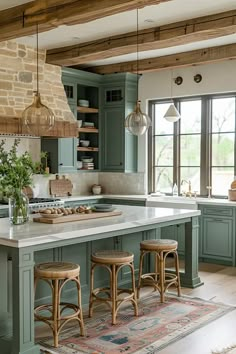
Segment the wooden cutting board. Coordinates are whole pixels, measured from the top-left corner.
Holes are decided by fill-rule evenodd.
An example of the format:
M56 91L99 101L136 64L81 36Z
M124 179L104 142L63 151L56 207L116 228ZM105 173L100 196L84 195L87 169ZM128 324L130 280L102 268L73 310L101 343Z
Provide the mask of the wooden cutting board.
M72 194L72 192L73 186L71 181L63 176L62 178L58 178L60 177L57 175L55 180L50 180L49 183L50 193L51 195L56 197L71 196Z
M114 210L116 211L106 212L93 212L89 214L77 213L79 214L74 214L63 216L56 218L42 217L44 216L32 218L35 223L36 222L51 224L55 224L62 223L77 221L93 219L98 218L102 218L106 217L117 216L122 214L122 212L118 210Z

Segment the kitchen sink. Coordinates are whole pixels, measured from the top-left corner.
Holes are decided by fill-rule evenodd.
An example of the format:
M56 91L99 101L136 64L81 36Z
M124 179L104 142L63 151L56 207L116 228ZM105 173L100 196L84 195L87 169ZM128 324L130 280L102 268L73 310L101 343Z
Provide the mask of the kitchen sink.
M187 209L196 210L198 209L197 200L193 198L182 197L174 196L163 196L159 197L151 196L147 198L146 202L146 206L160 207L164 208L168 208Z

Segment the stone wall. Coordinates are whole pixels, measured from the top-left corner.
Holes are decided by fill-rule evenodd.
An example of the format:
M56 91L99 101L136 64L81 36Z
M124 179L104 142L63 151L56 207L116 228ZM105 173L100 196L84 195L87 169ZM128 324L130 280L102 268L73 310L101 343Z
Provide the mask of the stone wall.
M36 49L22 44L19 44L14 41L6 41L4 42L0 42L0 117L21 117L23 110L32 103L33 95L33 91L36 90L37 68L37 54ZM46 50L39 50L39 91L41 95L42 103L43 103L53 110L54 113L57 120L68 120L75 119L68 105L67 100L61 80L61 67L45 63L46 55Z

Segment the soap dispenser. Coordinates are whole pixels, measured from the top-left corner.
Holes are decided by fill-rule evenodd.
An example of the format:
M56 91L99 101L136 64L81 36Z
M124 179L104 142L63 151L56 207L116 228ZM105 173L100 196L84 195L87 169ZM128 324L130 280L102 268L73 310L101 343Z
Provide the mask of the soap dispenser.
M178 187L176 183L173 185L172 194L174 196L178 196Z

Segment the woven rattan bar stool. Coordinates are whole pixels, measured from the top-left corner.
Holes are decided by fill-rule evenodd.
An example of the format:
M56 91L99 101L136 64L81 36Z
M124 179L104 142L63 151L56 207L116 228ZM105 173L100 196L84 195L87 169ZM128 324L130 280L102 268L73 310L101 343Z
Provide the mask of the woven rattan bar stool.
M140 243L140 257L139 274L137 290L137 295L139 299L140 288L144 286L151 286L160 293L160 301L163 302L165 301L165 293L168 288L173 285L177 288L178 296L182 295L181 294L180 282L179 269L179 263L177 249L178 245L177 241L173 240L163 239L158 239L154 240L145 240ZM154 254L154 272L142 274L144 257L144 256L148 254ZM171 254L174 256L175 272L170 272L166 271L166 257Z
M80 327L80 334L84 337L84 326L82 310L81 299L80 272L80 267L78 264L63 262L52 262L48 263L42 263L35 266L34 273L34 285L35 291L39 280L42 280L48 283L51 288L52 294L52 303L40 305L35 307L34 312L35 320L44 322L50 327L53 333L54 341L54 346L58 347L59 334L65 324L72 320L78 320ZM61 294L63 287L70 281L74 281L77 288L77 304L61 302ZM66 313L63 313L66 309Z
M96 302L102 302L107 304L110 306L112 315L112 324L116 324L116 319L118 311L120 307L124 302L131 301L134 308L134 312L135 316L138 316L138 310L136 292L135 284L134 267L133 263L134 255L131 253L122 251L106 250L104 251L98 251L92 254L91 259L92 264L91 265L90 290L89 317L91 317L93 313L93 304ZM110 281L109 287L99 288L94 288L94 278L95 268L99 266L107 269L109 273ZM120 270L125 267L130 267L131 283L132 284L130 289L124 288L118 288L118 274Z

